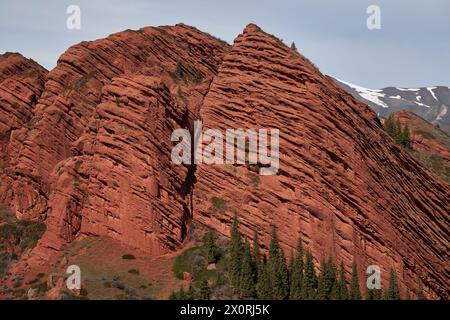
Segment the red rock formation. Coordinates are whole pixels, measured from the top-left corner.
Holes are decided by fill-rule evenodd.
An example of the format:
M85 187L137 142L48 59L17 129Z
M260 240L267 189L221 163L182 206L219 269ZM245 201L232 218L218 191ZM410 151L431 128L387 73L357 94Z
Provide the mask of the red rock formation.
M49 73L46 85L48 92L39 99L33 128L26 133L14 169L3 186L2 198L20 218L42 217L49 228L32 256L34 263L46 263L49 253L48 249L57 250L66 242L81 234L108 235L125 243L158 254L178 247L184 238L188 222L192 215L190 201L190 173L186 167L174 165L170 160L172 143L170 139L173 130L190 125L195 115L228 45L191 27L179 25L174 27L146 28L136 31L125 31L94 42L82 43L71 48L60 58L57 67Z
M226 45L220 41L200 32L194 28L183 25L173 27L145 28L135 31L130 30L112 35L105 39L91 42L84 42L70 48L59 58L57 66L48 74L45 93L39 99L33 119L33 127L21 136L21 149L14 160L14 169L5 179L8 183L2 184L0 201L4 202L21 217L26 218L45 217L48 212L47 202L51 193L50 178L59 162L73 155L71 147L87 128L96 106L101 100L102 88L110 83L113 78L124 74L161 75L162 79L170 79L169 73L173 75L179 61L184 79L179 79L183 84L186 79L206 78L216 71Z
M408 124L413 151L413 155L421 162L431 169L445 181L450 182L450 138L447 134L413 113L406 111L402 111L392 114L393 118L399 121L402 127Z
M27 126L33 126L32 118L34 111L34 107L38 98L42 93L44 86L47 71L35 62L16 53L7 53L0 56L0 153L0 173L9 166L9 156L18 152L17 146L14 142L21 133L20 129Z
M405 287L414 288L418 275L426 283L428 294L448 298L449 204L450 188L434 177L386 136L375 114L365 105L356 101L337 86L332 79L324 76L306 59L254 25L249 25L236 40L230 52L226 55L200 110L204 126L210 128L276 128L280 130L280 170L276 176L257 176L245 166L216 165L198 165L194 196L194 218L227 235L235 212L239 215L243 232L250 237L255 229L266 246L269 242L271 226L277 226L280 240L286 249L294 247L300 237L318 259L331 254L336 261L343 260L349 273L353 259L357 261L361 278L365 278L365 265L380 264L384 283L388 281L389 268L393 267L398 272L403 295ZM227 210L214 208L212 197L221 198Z
M266 248L269 241L271 225L276 225L281 243L286 249L294 247L299 236L318 258L331 254L337 260L343 260L349 272L353 258L357 260L362 278L365 266L373 263L381 265L385 284L390 266L397 270L402 290L415 288L417 274L422 279L429 296L448 298L448 271L449 187L436 179L385 135L375 114L365 105L356 101L303 57L254 25L249 25L231 47L191 27L178 25L174 27L151 28L117 33L104 39L72 46L59 60L57 67L48 74L44 92L36 103L31 129L24 128L15 140L18 147L2 177L0 197L22 219L42 218L46 220L47 231L34 251L13 268L13 273L23 273L25 269L51 262L51 254L76 237L84 235L106 235L156 255L181 246L191 218L228 236L231 218L238 213L244 233L250 237L255 229ZM200 117L206 128L276 128L280 130L280 170L276 176L258 176L252 167L227 165L187 167L174 165L170 160L171 134L175 128L192 128L193 120ZM213 206L213 197L222 202L220 208Z

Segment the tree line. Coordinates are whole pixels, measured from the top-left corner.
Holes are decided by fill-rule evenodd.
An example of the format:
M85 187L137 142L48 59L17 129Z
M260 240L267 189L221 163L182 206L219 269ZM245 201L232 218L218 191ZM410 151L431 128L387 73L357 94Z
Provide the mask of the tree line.
M409 128L407 123L406 125L402 127L399 121L400 120L396 120L391 116L389 116L385 121L384 125L386 133L398 144L402 146L407 149L412 149L412 144L409 132Z
M343 262L337 267L331 256L321 261L320 269L317 273L314 264L314 258L310 249L305 250L299 238L295 252L291 252L288 264L286 260L284 251L280 246L275 226L272 230L271 240L267 257L263 257L260 253L257 233L255 232L252 246L240 233L238 227L238 220L236 216L231 231L231 240L229 246L230 259L229 264L229 276L239 298L243 299L296 300L359 300L364 298L360 288L360 282L357 271L357 264L353 261L351 279L347 281ZM401 300L401 296L395 271L391 268L388 288L366 290L365 298L369 300L383 299L388 300ZM421 285L415 290L419 299L425 299ZM409 300L410 294L408 290L404 298Z
M360 281L357 270L357 263L353 261L350 279L347 279L343 261L337 266L331 257L321 260L319 271L315 269L314 257L310 249L304 249L301 239L298 240L296 249L291 251L289 262L287 262L284 251L280 245L275 226L272 230L271 239L267 255L261 255L258 236L255 231L252 242L245 238L239 231L239 221L235 215L231 230L231 238L228 244L227 253L227 271L225 277L220 280L225 281L233 288L235 296L240 299L285 300L360 300L391 300L410 299L410 292L406 291L405 296L401 296L395 271L391 267L388 287L379 289L367 289L364 296L361 290ZM178 300L211 299L211 289L207 280L202 280L198 288L191 285L188 290L182 289L177 292L173 292L169 298ZM217 250L213 234L210 230L203 238L203 247L209 264L217 261ZM415 291L418 300L424 300L425 296L419 279Z

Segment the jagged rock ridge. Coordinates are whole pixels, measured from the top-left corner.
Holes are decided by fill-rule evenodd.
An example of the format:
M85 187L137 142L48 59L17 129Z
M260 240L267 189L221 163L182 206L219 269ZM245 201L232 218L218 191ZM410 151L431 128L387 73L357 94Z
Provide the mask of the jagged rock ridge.
M22 219L44 219L48 229L35 250L15 267L15 272L24 272L35 265L45 265L64 244L84 235L105 235L157 255L181 246L193 220L208 226L228 237L231 218L238 213L242 223L242 231L249 237L255 229L267 248L271 226L276 225L283 248L294 247L299 236L318 258L330 254L337 260L343 260L348 272L354 258L358 263L362 277L365 265L375 263L382 267L384 282L391 266L397 270L402 289L415 287L417 275L423 280L427 293L432 297L448 297L448 271L449 187L441 182L394 144L383 132L380 122L371 110L338 87L332 79L324 76L306 59L254 25L249 25L235 41L232 47L191 27L179 25L172 27L146 28L121 32L103 39L74 46L61 56L55 69L46 75L45 86L27 106L33 110L30 127L13 128L5 145L18 151L9 154L6 168L1 173L0 199ZM170 161L171 133L176 128L192 128L194 119L201 119L206 128L279 128L281 135L280 147L281 157L280 170L277 176L259 177L251 166L176 166ZM221 208L214 207L212 198L221 200Z
M433 176L387 137L375 113L338 87L333 79L323 76L309 61L254 25L249 25L236 40L230 52L226 55L200 110L204 126L211 128L278 128L280 132L280 170L277 176L259 177L248 167L199 165L194 195L195 218L226 234L235 213L239 215L245 234L250 237L255 229L266 246L269 242L272 224L277 226L280 240L286 249L294 248L299 236L317 257L323 258L330 254L338 261L343 260L349 273L353 259L358 261L360 277L365 277L363 267L373 263L382 266L383 282L388 283L389 267L395 268L399 274L402 290L413 287L418 275L425 281L429 291L442 297L448 296L446 264L448 257L449 187ZM214 209L213 199L220 199L224 205Z

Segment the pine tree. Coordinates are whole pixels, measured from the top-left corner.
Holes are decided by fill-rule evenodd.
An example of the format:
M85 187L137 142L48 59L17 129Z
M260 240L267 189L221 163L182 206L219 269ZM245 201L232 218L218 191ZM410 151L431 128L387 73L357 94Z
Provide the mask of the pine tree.
M215 242L214 235L212 231L209 231L204 235L203 240L203 248L205 252L208 264L209 263L215 263L217 260L217 248L215 244Z
M382 290L382 300L389 300L388 290L385 288L383 289Z
M240 298L249 298L254 297L255 293L255 288L254 279L251 260L251 251L250 246L247 241L244 246L244 252L242 260L241 271L239 285L239 290L238 290Z
M291 48L292 50L297 51L298 51L296 46L294 41L293 43L292 41Z
M301 240L299 238L297 245L297 253L293 265L290 269L290 276L291 274L290 283L290 300L297 300L301 299L301 287L303 275L303 249Z
M340 269L339 282L339 286L338 284L339 290L339 300L347 300L349 297L345 274L345 270L343 262L341 261Z
M258 235L256 231L254 231L253 244L252 264L255 276L255 282L257 279L257 275L259 267L259 265L261 262L261 260L259 250L259 246Z
M242 252L242 243L241 236L238 229L239 224L238 219L236 214L232 227L231 232L230 250L229 248L230 254L229 271L232 285L237 289L239 286L240 274Z
M302 276L304 267L304 256L303 247L301 239L299 239L297 243L297 266L300 272L301 277Z
M392 117L391 116L386 119L384 124L386 133L391 137L393 138L394 136L394 125Z
M294 252L292 248L291 247L290 256L288 269L289 281L289 289L291 289L292 281L293 276L295 268L295 261ZM289 292L289 297L290 295L290 290Z
M194 289L192 285L193 284L190 284L189 288L186 294L186 300L194 300L196 297Z
M301 289L302 295L302 299L307 300L314 300L316 297L317 281L317 277L315 272L313 258L312 254L309 249L306 254L306 258L305 262L303 278Z
M272 296L271 291L268 274L267 271L267 266L263 263L262 262L259 266L257 283L256 286L256 291L258 299L265 300L271 299Z
M279 270L282 287L282 293L281 298L283 299L287 299L289 295L289 284L290 286L289 279L289 273L284 252L280 247L278 256L279 258Z
M390 272L389 285L388 292L387 294L388 300L400 300L400 294L396 276L395 271L391 268Z
M331 259L331 255L328 260L329 276L328 280L330 284L329 293L329 299L337 299L337 295L335 294L339 291L336 289L334 289L339 287L339 285L337 277L337 269L332 258Z
M360 288L359 279L357 272L357 266L355 261L354 260L352 267L352 272L350 286L350 299L353 300L361 300L362 297L361 296Z
M401 139L401 143L403 147L407 149L411 149L412 148L410 135L409 132L409 128L407 123L403 128L402 130Z
M366 294L366 300L380 300L382 296L382 290L380 289L367 289Z
M277 300L281 300L287 298L289 291L289 277L285 259L284 253L279 244L277 236L275 226L272 230L272 235L271 242L269 248L269 256L267 264L268 277L272 292L272 299Z
M183 287L182 286L178 294L178 300L186 300L186 295Z
M209 300L211 295L211 289L209 288L208 281L205 279L203 279L200 285L199 295L199 299L202 300Z
M300 271L297 265L294 262L293 268L291 271L290 287L290 291L289 298L292 300L300 300L301 298L301 276Z
M168 299L171 300L178 300L178 296L176 292L174 291L173 290L170 294Z
M400 143L401 137L401 126L399 121L398 120L394 120L394 129L393 136L394 140L396 143Z
M323 300L327 300L331 299L333 293L333 289L336 285L336 273L334 265L330 257L327 261L323 260L321 264L321 270L319 275L318 286L318 299Z

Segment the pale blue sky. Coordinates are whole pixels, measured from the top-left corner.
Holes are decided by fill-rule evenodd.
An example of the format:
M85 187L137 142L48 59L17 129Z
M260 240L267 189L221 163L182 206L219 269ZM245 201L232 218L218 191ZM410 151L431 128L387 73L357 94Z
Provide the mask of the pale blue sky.
M208 0L155 0L151 1L137 0L120 1L94 0L42 0L38 1L0 0L0 52L17 51L37 61L48 69L54 68L58 58L68 47L81 41L102 38L109 34L127 29L137 29L141 27L173 24L183 22L219 37L231 43L249 22L256 23L266 31L283 39L288 45L294 40L299 51L310 59L325 73L356 84L373 88L392 86L412 87L438 85L450 86L450 0L306 0L288 1L224 0L220 1ZM381 7L382 30L369 30L366 26L366 7L374 3ZM66 25L66 7L71 4L80 5L82 22L81 30L67 30Z

